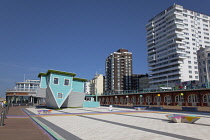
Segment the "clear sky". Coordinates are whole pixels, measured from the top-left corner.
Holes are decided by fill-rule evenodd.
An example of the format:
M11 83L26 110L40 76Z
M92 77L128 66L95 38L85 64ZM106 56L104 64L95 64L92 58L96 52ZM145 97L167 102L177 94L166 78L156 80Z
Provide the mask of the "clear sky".
M41 72L46 72L50 69L76 73L76 77L88 79L92 79L96 72L104 75L105 65L105 60L107 56L121 48L127 49L133 53L133 74L144 74L148 73L147 60L146 31L145 26L149 19L166 9L175 3L184 6L184 8L199 12L210 16L210 0L0 0L0 97L5 95L5 89L14 88L16 82L21 82L25 79L38 79L37 75Z

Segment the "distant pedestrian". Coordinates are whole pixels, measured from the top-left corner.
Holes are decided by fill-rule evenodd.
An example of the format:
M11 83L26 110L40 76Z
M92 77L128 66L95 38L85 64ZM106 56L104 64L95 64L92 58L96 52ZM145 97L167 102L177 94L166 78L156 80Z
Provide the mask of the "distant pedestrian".
M3 106L6 107L7 105L7 103L5 99L3 102Z
M109 105L109 111L113 111L112 105Z

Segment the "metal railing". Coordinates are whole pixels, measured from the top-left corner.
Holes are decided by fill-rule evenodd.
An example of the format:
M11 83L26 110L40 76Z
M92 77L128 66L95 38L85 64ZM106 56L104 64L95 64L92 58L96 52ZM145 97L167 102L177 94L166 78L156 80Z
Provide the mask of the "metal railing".
M24 88L26 89L22 88L17 88L19 89L7 89L7 91L32 91L36 92L37 88L30 89Z
M126 90L114 92L115 91L104 93L100 96L107 95L117 95L122 94L120 95L127 94L142 93L158 92L165 91L179 91L188 90L203 89L210 89L210 83L206 83L202 85L196 85L192 84L185 86L179 86L171 87L171 89L160 89L162 88L156 89L151 89L135 90Z
M2 110L0 124L0 126L4 126L5 124L4 123L4 119L8 119L7 118L6 114L7 116L9 109L9 104L5 106L4 106Z

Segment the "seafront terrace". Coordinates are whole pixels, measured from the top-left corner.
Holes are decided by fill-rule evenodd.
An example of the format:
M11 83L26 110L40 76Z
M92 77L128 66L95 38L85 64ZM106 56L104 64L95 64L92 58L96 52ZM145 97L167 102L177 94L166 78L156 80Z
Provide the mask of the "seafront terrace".
M103 105L107 105L111 104L118 105L128 104L139 105L157 105L184 106L210 106L210 88L201 88L185 89L182 88L178 89L174 89L176 90L170 89L146 91L125 91L117 93L112 92L108 93L105 93L99 96L95 95L96 101L98 101Z
M99 140L108 140L112 139L117 140L123 139L132 140L136 140L143 139L141 140L162 139L166 140L169 139L177 139L204 140L208 140L210 136L210 111L200 112L188 112L174 109L154 110L141 110L139 111L126 105L127 108L121 107L113 107L113 111L109 111L109 107L103 106L102 107L92 108L67 108L59 110L54 110L49 114L39 114L38 110L47 108L37 108L33 107L25 108L21 109L20 107L11 107L8 116L8 118L5 123L6 126L0 127L0 132L3 132L4 139L8 140L12 138L21 139L30 138L33 140L38 140L39 135L44 139L88 140L96 139ZM187 123L175 123L169 122L168 118L165 118L167 114L195 115L201 118L193 124ZM19 110L20 114L15 115L11 115L11 111L15 110ZM32 132L29 125L28 127L29 122L32 128L37 128L36 131ZM25 124L24 120L30 121L26 123ZM20 120L22 123L17 124Z

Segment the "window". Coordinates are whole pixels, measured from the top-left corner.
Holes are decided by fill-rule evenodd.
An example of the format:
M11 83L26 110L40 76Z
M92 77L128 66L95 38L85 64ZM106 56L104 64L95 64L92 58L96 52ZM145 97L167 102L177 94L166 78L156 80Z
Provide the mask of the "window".
M65 79L64 84L64 85L68 86L69 84L69 79Z
M54 84L58 84L58 78L54 78Z
M58 93L58 98L62 98L61 99L63 98L63 93Z

